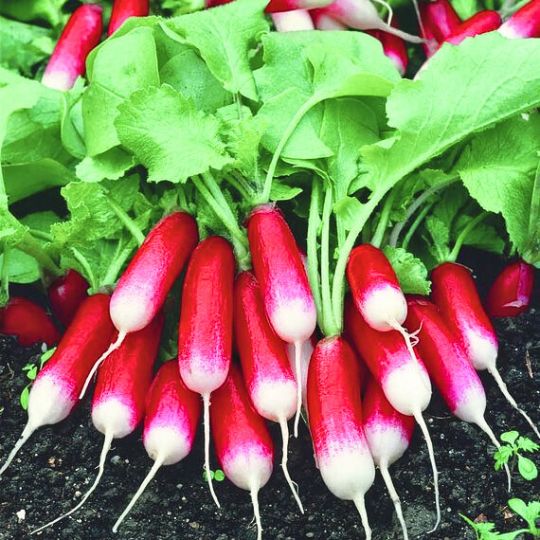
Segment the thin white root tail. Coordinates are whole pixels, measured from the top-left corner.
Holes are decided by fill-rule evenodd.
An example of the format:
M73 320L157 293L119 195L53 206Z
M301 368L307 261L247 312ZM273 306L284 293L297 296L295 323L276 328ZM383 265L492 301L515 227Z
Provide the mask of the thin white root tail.
M524 418L530 426L534 432L536 436L540 439L540 432L537 427L529 416L517 403L510 393L506 385L497 369L493 368L488 370L494 378L499 388L504 396L512 407L518 411Z
M158 456L155 461L147 475L143 481L140 485L137 491L125 509L119 517L115 523L112 529L113 533L118 533L118 528L127 516L145 490L148 485L152 480L162 465L164 460L164 456Z
M365 505L364 494L359 494L353 501L359 513L361 520L362 525L364 529L365 535L366 540L371 540L372 536L372 531L369 522L367 512Z
M418 361L417 357L414 351L414 346L417 345L419 340L418 335L421 330L421 327L415 331L410 333L400 324L394 319L389 319L387 322L392 328L401 334L405 342L408 351L413 361L417 363Z
M86 379L81 392L79 396L79 400L83 398L91 382L93 377L97 371L100 365L116 350L121 346L126 336L126 332L120 332L117 337L116 341L112 343L109 347L97 360L93 366L89 374Z
M204 468L206 475L208 486L213 499L218 508L221 508L220 503L214 490L210 467L210 394L203 394L203 416L204 438L204 453L205 455Z
M381 5L385 8L387 9L388 13L386 24L390 27L392 22L394 14L392 6L385 0L373 0L377 3Z
M258 494L259 488L255 485L250 489L250 494L253 507L255 521L257 529L257 540L262 540L262 532L263 532L260 513L258 498Z
M295 358L295 371L297 386L297 406L294 421L294 437L298 438L299 427L299 423L301 415L302 401L302 381L301 362L302 346L302 342L294 342Z
M386 463L381 463L379 467L382 476L392 501L394 505L395 511L402 529L403 537L404 540L409 540L408 532L405 520L403 514L400 499L394 485Z
M37 428L37 427L31 425L28 421L19 438L12 449L3 465L0 469L0 478L5 471L9 466L20 450Z
M416 421L419 425L425 440L428 449L428 453L432 469L436 510L436 521L434 527L429 533L434 532L439 526L441 518L440 500L438 478L438 469L436 464L434 450L429 431L421 412L415 412L414 416Z
M302 514L304 513L304 509L300 498L298 492L297 485L295 484L290 476L287 465L288 457L288 444L289 434L288 425L286 419L281 419L279 422L281 430L282 440L282 457L281 466L283 470L286 480L290 488L294 498Z
M391 26L387 24L383 21L382 21L379 29L396 36L408 42L418 44L424 43L426 41L422 38L400 30Z
M112 444L113 436L111 432L106 432L103 445L101 452L98 469L98 473L92 485L78 504L66 513L38 528L33 530L30 534L32 535L41 531L53 525L71 515L82 507L98 485L104 473L105 461Z

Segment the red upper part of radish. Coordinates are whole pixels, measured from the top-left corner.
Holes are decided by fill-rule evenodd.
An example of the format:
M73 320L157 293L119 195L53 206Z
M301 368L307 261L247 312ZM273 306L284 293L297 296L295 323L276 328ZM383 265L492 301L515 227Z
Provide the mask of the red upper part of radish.
M278 32L286 32L295 31L314 30L314 24L307 10L303 9L296 9L294 10L272 14L272 19L275 27Z
M279 337L271 326L266 315L259 286L253 274L243 271L238 277L235 284L234 326L236 343L242 366L242 371L250 397L258 413L266 419L277 422L289 419L294 415L296 408L297 384L287 355L286 344Z
M433 38L439 42L442 42L454 32L459 27L462 22L449 0L434 0L436 1L422 3L420 6L421 19L425 30L425 37L428 39Z
M499 32L508 38L536 38L540 37L540 0L531 0L517 11L500 27Z
M110 315L118 331L126 334L140 330L150 323L162 307L168 293L198 241L197 225L191 216L183 212L174 212L160 221L150 232L135 254L120 279L112 296L110 306Z
M129 17L144 17L148 15L149 11L149 0L114 0L110 19L108 29L108 35L113 34Z
M12 335L17 337L18 342L23 346L29 346L40 343L45 343L49 347L58 342L60 335L51 318L43 308L31 301L21 297L11 297L9 301L5 307L0 309L0 334Z
M445 323L439 311L435 305L422 297L410 297L408 301L409 313L406 324L409 329L419 329L419 342L416 346L426 366L430 376L452 413L464 421L477 423L483 419L486 403L486 399L484 389L478 375L469 361L466 353L450 329Z
M204 394L211 393L224 383L229 369L232 352L233 312L233 290L235 263L232 247L225 239L216 236L208 238L200 243L194 251L190 260L184 281L179 328L178 357L180 373L185 383L191 390Z
M301 343L310 338L316 328L316 308L299 248L291 231L279 210L272 205L265 205L254 209L247 223L248 236L254 272L260 285L267 314L274 329L283 340L290 343Z
M477 370L494 369L498 352L498 341L492 325L481 303L473 277L469 269L459 264L448 262L440 265L431 272L432 288L432 299L439 309L440 313L448 326L454 333L467 353L469 360Z
M83 4L74 11L64 29L49 60L42 79L43 85L59 90L67 90L71 88L78 77L84 75L86 58L93 48L98 45L103 30L102 21L102 8L95 4Z
M52 311L59 321L66 327L69 325L80 305L87 296L89 285L85 278L75 270L69 269L65 275L58 278L48 287L48 296Z
M369 244L364 244L352 249L347 266L347 277L354 303L367 323L374 329L380 331L388 331L393 328L392 321L402 325L407 315L407 305L404 294L401 290L398 279L389 261L381 250Z
M153 322L140 331L128 335L120 347L109 356L99 369L92 404L92 419L96 429L103 433L110 429L114 430L115 437L119 438L130 434L143 419L146 395L151 382L153 367L158 351L163 325L163 317L161 313L156 316Z
M405 75L409 60L406 46L404 41L399 37L384 31L378 30L371 30L366 32L368 33L380 41L383 47L384 54L393 62L401 75ZM393 23L392 26L397 27Z
M351 347L342 337L331 337L320 340L313 353L308 376L308 389L307 394L309 421L317 463L324 481L332 493L342 499L355 500L366 492L374 481L374 467L362 426L362 416L360 392L361 384L358 361Z
M328 5L332 0L269 0L266 10L267 13L285 12L293 10L317 8L319 7ZM226 4L233 0L205 0L206 7L208 8Z
M380 384L392 406L404 414L411 415L422 412L429 404L432 392L428 374L422 361L418 356L418 352L415 348L415 358L411 357L401 334L396 331L380 332L373 329L367 324L353 304L352 300L348 298L345 304L345 322L346 334L350 339L376 381Z
M163 455L163 464L168 465L178 462L186 456L191 450L195 436L201 412L201 401L198 394L189 390L179 375L177 362L172 360L163 364L158 371L153 381L147 396L143 438L145 448L150 457L155 461Z
M261 416L257 413L250 400L239 370L236 366L232 365L225 383L213 394L213 414L211 418L211 426L215 449L218 458L227 477L237 486L246 490L259 489L266 484L272 472L274 452L273 442L265 422Z
M444 41L457 45L467 38L472 37L495 30L501 26L502 20L500 16L496 11L486 10L477 13L459 25Z
M486 307L487 311L491 317L514 317L526 311L531 303L534 286L534 267L521 260L508 264L497 277L490 289L486 301Z

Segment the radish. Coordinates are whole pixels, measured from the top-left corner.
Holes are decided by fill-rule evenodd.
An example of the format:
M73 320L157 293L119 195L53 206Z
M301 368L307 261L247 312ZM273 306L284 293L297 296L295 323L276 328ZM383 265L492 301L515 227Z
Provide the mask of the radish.
M488 292L486 303L486 310L491 317L514 317L526 311L531 303L534 286L534 267L521 260L519 260L506 266L496 279Z
M296 382L301 384L302 388L303 407L307 410L307 402L306 398L307 394L307 380L310 361L316 342L315 338L313 336L311 339L307 340L301 344L300 361L300 381L295 377ZM294 344L286 344L290 366L295 374L295 348Z
M511 406L521 413L540 439L540 432L531 419L518 405L509 392L496 367L496 361L498 353L498 340L493 327L483 308L470 270L462 265L450 262L446 262L433 269L431 276L432 282L432 299L439 309L443 319L459 340L466 353L469 360L476 370L487 370L494 378L501 391Z
M366 364L372 375L380 386L391 405L402 414L409 416L413 416L420 427L426 443L433 474L434 491L436 510L436 522L433 530L437 529L441 518L438 481L438 472L432 443L428 429L422 414L429 404L432 393L431 385L428 374L424 365L415 352L411 355L399 332L395 331L381 332L375 330L365 321L356 308L352 300L348 298L345 305L345 317L346 331L359 354Z
M278 32L300 31L307 30L313 30L314 26L313 22L307 10L301 9L287 11L272 14L272 19L275 27Z
M45 310L37 304L31 301L21 297L11 297L6 306L0 309L0 334L12 335L17 337L18 343L24 347L31 346L38 343L44 343L49 347L58 342L60 335L52 320Z
M414 417L399 413L386 398L382 389L373 377L368 380L367 389L362 402L364 425L364 430L374 462L378 466L393 503L402 529L404 540L408 540L408 533L401 507L401 502L392 481L388 468L404 454L411 441L414 428Z
M75 270L69 269L65 275L58 278L48 287L48 296L52 311L58 320L66 327L70 324L79 306L87 296L87 292L89 285L85 278Z
M367 540L371 539L371 530L369 525L364 496L373 483L375 475L374 465L362 426L362 416L360 392L361 384L358 362L352 349L342 337L336 336L322 339L317 343L311 361L308 377L308 389L307 396L309 421L316 459L324 482L332 493L339 498L353 501L360 515Z
M135 254L118 282L110 301L110 316L118 332L117 338L96 362L86 380L80 396L82 398L93 376L102 362L121 345L127 334L141 330L151 322L162 307L171 288L198 241L198 234L196 222L190 215L184 212L174 212L164 218L155 225Z
M270 0L266 8L266 12L269 13L283 12L302 9L310 9L328 5L332 0ZM204 0L205 6L208 8L230 3L231 0Z
M540 0L531 0L517 11L499 28L499 32L507 38L536 38L540 37Z
M112 35L129 17L144 17L148 15L149 11L149 0L114 0L110 19L108 29L108 36Z
M174 359L163 364L158 371L149 390L146 402L146 412L144 424L143 443L149 456L155 462L133 497L114 525L112 530L116 533L120 525L136 503L161 466L173 465L185 458L191 451L197 428L201 408L199 396L188 389L180 377L177 363Z
M312 294L302 256L292 233L280 211L274 205L268 204L254 209L247 222L248 237L254 272L261 288L266 312L275 331L282 340L295 345L295 373L297 382L301 380L301 355L302 343L309 339L315 331L317 316L314 299ZM298 437L298 427L302 402L302 386L297 384L297 406L294 425L294 435Z
M232 247L225 239L216 236L207 238L199 244L193 253L188 266L183 287L182 301L179 328L178 351L178 360L181 377L189 389L201 395L203 399L203 414L205 449L205 457L204 466L211 495L218 507L220 505L213 488L210 472L210 422L210 394L221 386L227 377L232 355L233 307L233 289L235 262Z
M404 42L401 38L387 32L378 30L370 30L366 32L371 35L381 42L385 56L386 56L392 61L399 72L402 76L405 74L409 60L406 46Z
M38 374L30 390L28 406L28 421L21 435L0 471L0 477L7 468L19 450L34 432L39 427L60 422L67 417L75 405L84 382L95 361L106 348L114 332L114 327L109 316L109 308L110 296L103 294L97 294L87 298L80 307L74 319L62 338L55 352Z
M77 78L84 75L86 59L91 50L97 46L100 40L103 29L102 24L102 8L96 4L83 4L73 12L62 33L47 65L42 80L42 84L53 89L64 91L70 89L74 84Z
M258 499L258 492L268 481L272 473L274 453L273 443L265 422L262 417L258 415L250 400L239 370L236 366L232 365L225 383L214 393L214 413L211 419L214 444L218 459L225 474L234 485L250 492L257 529L257 540L262 540L262 527Z
M450 36L462 22L449 0L436 0L420 4L421 20L426 31L426 38L432 37L440 43Z
M302 513L304 512L302 504L287 468L287 462L289 431L287 421L294 416L296 409L297 383L290 365L285 344L277 335L269 323L265 311L259 286L253 274L249 272L242 272L238 277L235 284L234 322L236 346L241 360L243 375L250 398L259 415L280 425L282 437L282 460L281 465L287 482Z
M382 20L371 0L334 0L332 3L321 9L326 15L340 22L349 27L361 30L381 30L392 34L412 43L423 43L423 39L394 28L389 24Z
M105 461L112 444L113 439L125 437L133 432L144 416L145 398L151 381L153 364L157 355L163 324L163 316L159 313L154 321L141 331L130 334L119 348L106 361L99 370L92 402L92 421L96 429L105 436L100 456L97 475L92 485L84 495L78 504L66 513L31 532L33 534L43 530L71 515L82 507L98 485L104 472Z
M455 28L451 35L446 38L445 41L452 44L457 45L467 38L472 37L495 30L500 27L502 21L499 14L495 11L485 10L477 13Z
M346 30L348 28L346 26L332 17L326 13L324 9L314 9L309 11L310 15L312 19L316 29L326 31L342 30Z
M494 445L499 448L500 444L485 419L486 399L484 388L476 372L470 363L464 350L452 332L446 325L435 305L422 297L413 296L408 299L408 315L406 323L409 327L420 327L419 340L417 347L431 377L450 410L454 415L464 421L475 424L486 433ZM509 468L505 466L508 479L508 489L512 488Z

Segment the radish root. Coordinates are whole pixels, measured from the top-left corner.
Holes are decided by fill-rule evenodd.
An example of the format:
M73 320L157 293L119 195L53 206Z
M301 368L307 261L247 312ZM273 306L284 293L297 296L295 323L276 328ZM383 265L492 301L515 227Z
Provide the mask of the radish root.
M9 466L19 451L22 447L28 440L37 428L37 426L30 425L30 421L28 421L19 438L11 451L8 456L4 464L0 469L0 478L5 471Z
M365 505L364 495L361 494L354 498L354 503L359 513L361 520L362 525L364 529L365 535L366 540L371 540L372 536L372 531L369 522L367 512Z
M422 328L421 326L415 331L410 333L400 324L394 319L389 319L388 323L392 328L400 333L403 337L408 351L413 361L416 362L418 360L414 351L413 347L416 346L419 340L418 335Z
M257 528L257 540L262 540L262 532L263 532L260 513L258 497L258 493L259 489L258 485L254 482L253 482L250 490L250 494L253 507L254 515L255 520Z
M204 455L205 453L204 469L206 474L208 486L213 499L218 508L221 507L213 486L210 468L210 394L203 394L203 416L204 438Z
M379 466L380 471L392 501L394 505L395 511L402 529L403 537L404 540L409 540L408 533L406 523L403 516L401 504L399 496L395 488L390 474L388 469L388 465L386 461L382 461Z
M297 386L297 405L296 412L294 420L294 437L298 439L299 423L301 414L302 402L302 379L301 364L302 346L302 342L294 342L295 360L295 371Z
M304 513L304 509L300 498L298 492L297 485L293 481L290 476L287 465L288 457L288 444L289 434L288 425L286 420L287 419L283 418L279 420L279 424L281 429L282 441L282 457L281 466L283 470L286 480L290 488L302 514Z

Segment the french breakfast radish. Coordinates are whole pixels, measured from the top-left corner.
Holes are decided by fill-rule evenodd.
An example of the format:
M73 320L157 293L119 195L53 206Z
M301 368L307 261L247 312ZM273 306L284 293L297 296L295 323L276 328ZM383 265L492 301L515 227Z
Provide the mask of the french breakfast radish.
M395 488L388 468L401 457L410 445L414 429L414 418L400 413L392 406L385 396L383 390L374 378L370 377L367 384L367 388L362 401L362 406L364 430L375 465L379 467L382 476L393 503L402 529L404 540L408 540L408 533L402 510L399 496Z
M114 333L114 327L109 315L110 296L104 294L96 294L84 300L71 323L59 343L53 355L38 373L29 394L28 409L28 421L21 435L0 471L1 476L22 446L39 427L60 422L67 417L75 405L86 378L96 360L107 347Z
M248 237L254 272L260 286L267 315L275 331L282 340L295 345L295 372L297 381L301 380L301 355L302 343L311 338L315 330L317 319L316 307L308 279L303 259L294 237L281 212L274 205L268 204L254 209L247 222ZM302 386L297 384L297 406L294 425L294 435L298 436L298 428L302 403Z
M54 280L48 288L48 297L52 312L59 321L66 327L69 325L80 305L87 296L89 285L85 278L75 270L69 269L66 274Z
M304 9L296 9L298 10L285 11L272 14L272 19L275 27L278 32L286 32L295 31L312 30L314 29L314 25L308 11Z
M184 281L179 326L178 351L178 363L181 377L189 389L201 395L203 399L203 412L205 456L204 464L209 488L216 505L220 506L214 491L210 471L210 394L224 383L230 366L232 350L233 314L233 295L235 264L233 250L230 244L223 238L215 236L204 240L195 248L189 263Z
M486 398L484 388L480 379L467 357L466 353L453 333L444 321L437 307L431 301L419 296L410 296L408 300L408 314L406 325L416 328L420 327L419 340L417 347L431 378L437 387L441 395L452 413L463 421L475 424L487 434L493 444L499 449L500 444L484 417L486 406ZM511 478L509 470L505 465L508 481L508 489L511 489Z
M437 0L420 3L420 9L421 17L424 28L429 32L430 36L440 43L444 41L447 37L451 35L462 22L449 0Z
M303 9L310 9L328 5L333 0L269 0L265 10L268 13L284 12L289 11ZM204 0L206 8L208 8L229 3L232 0Z
M436 521L433 531L438 527L441 517L439 496L438 473L432 441L425 421L422 414L429 404L432 393L431 383L425 366L414 350L412 357L400 333L396 331L380 332L372 328L364 319L356 308L352 299L348 298L345 304L345 323L346 333L374 378L381 387L386 397L392 406L403 415L413 416L419 425L426 443L433 474L434 491L436 508Z
M19 344L25 347L40 343L45 343L49 348L59 341L60 336L59 332L48 314L43 307L23 297L11 297L6 306L0 309L0 334L11 335L16 336Z
M102 8L96 4L83 4L73 12L61 34L43 74L42 84L51 88L64 91L72 88L77 78L85 74L85 64L87 56L98 44L103 30L102 19Z
M314 24L316 29L326 31L343 30L347 29L346 25L338 21L326 13L324 9L313 9L309 11L309 12Z
M163 363L157 372L147 395L143 437L143 443L148 455L154 462L150 470L133 497L114 525L112 530L116 533L120 525L131 510L161 467L176 464L187 456L191 451L196 432L201 410L200 396L189 390L180 377L176 359Z
M149 11L149 0L114 0L108 28L108 36L112 35L129 17L144 17L148 15Z
M540 0L531 0L513 14L509 19L505 21L499 29L499 32L507 38L536 38L540 37Z
M446 323L460 341L470 361L476 370L487 370L494 378L501 391L511 406L521 413L540 439L540 432L529 416L518 405L509 392L497 369L496 363L498 352L498 342L496 334L490 320L483 308L471 271L466 267L456 263L446 262L436 267L431 273L432 287L432 299Z
M336 497L353 501L360 515L367 539L371 539L371 534L364 497L374 481L375 469L363 429L360 391L361 387L360 372L357 359L350 345L340 336L323 338L317 343L311 360L308 378L307 394L309 422L316 460L325 484Z
M162 307L171 288L198 241L198 230L194 219L187 212L174 212L160 220L148 234L120 278L111 298L110 307L110 316L118 332L117 338L97 361L89 374L81 393L82 398L94 374L105 359L121 345L127 334L141 330L151 322Z
M163 323L163 316L160 312L151 323L138 332L131 333L124 341L119 349L113 352L102 365L99 370L92 402L92 421L96 429L104 435L104 441L100 455L97 474L93 483L76 506L67 512L33 531L34 534L51 526L76 512L82 507L97 487L103 475L107 455L115 438L122 438L132 433L143 419L146 395L151 382L153 365L158 351Z
M406 46L404 41L399 37L384 31L376 30L369 30L365 32L376 38L382 44L384 53L393 63L402 76L405 74L409 60ZM392 26L396 27L393 21Z
M491 317L514 317L524 312L529 308L532 298L534 286L534 267L522 260L518 260L506 266L497 277L489 290L486 301L486 310Z
M242 272L235 281L234 321L235 341L241 362L243 375L250 398L259 415L280 425L282 437L282 458L281 465L287 482L302 513L304 512L302 504L287 468L289 431L287 421L294 416L296 409L297 383L290 365L285 344L277 335L271 326L266 315L259 285L251 272Z
M472 37L498 29L501 26L502 20L500 16L496 11L488 10L478 12L468 19L462 22L444 41L456 45L457 45L467 38Z
M262 527L258 499L258 492L268 481L272 473L274 454L274 449L272 440L264 419L256 412L250 400L239 370L235 365L231 365L226 381L213 395L214 411L211 420L213 440L217 456L223 470L228 479L238 487L250 492L257 529L257 540L262 540Z

